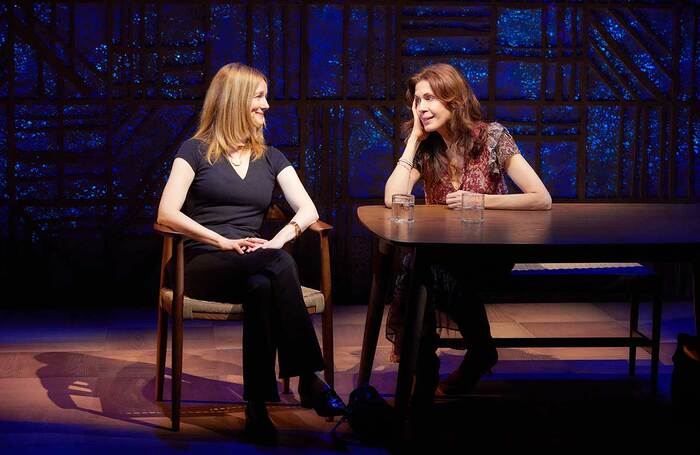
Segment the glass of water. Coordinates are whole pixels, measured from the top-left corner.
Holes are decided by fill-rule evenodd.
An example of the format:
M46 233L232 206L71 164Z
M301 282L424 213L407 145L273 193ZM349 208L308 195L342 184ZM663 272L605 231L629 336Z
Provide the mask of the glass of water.
M467 223L482 223L484 220L483 216L484 208L484 194L464 192L466 193L462 193L462 200L461 221Z
M408 194L394 194L392 197L392 213L391 220L395 222L403 223L414 222L414 215L415 199L414 195Z

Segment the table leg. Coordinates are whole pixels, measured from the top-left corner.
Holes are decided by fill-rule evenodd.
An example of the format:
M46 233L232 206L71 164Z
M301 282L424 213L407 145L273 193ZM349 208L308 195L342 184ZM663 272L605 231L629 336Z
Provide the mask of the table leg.
M411 391L420 343L426 305L427 293L425 286L420 283L415 270L415 265L417 250L414 249L412 255L410 296L411 300L407 311L401 350L401 355L398 373L395 397L395 408L399 422L403 422L405 418Z
M697 258L691 262L692 274L692 298L694 303L695 329L695 334L700 336L700 258L695 257Z
M388 270L392 256L393 248L383 240L373 239L373 272L365 326L362 347L360 364L357 385L369 384L383 314L385 290L386 286Z

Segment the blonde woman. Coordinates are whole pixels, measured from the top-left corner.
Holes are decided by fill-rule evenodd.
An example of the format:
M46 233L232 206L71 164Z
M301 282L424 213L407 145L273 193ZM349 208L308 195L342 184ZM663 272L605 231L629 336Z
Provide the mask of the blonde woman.
M206 300L242 300L245 313L243 343L243 367L244 397L247 401L246 414L246 429L257 434L269 434L275 431L264 403L279 400L275 375L275 356L278 351L280 378L300 376L299 388L302 404L313 408L322 416L341 415L344 409L343 400L316 374L325 368L321 350L304 304L295 262L281 247L318 219L317 211L292 166L280 151L265 144L263 130L268 103L266 77L256 69L233 62L221 68L214 77L206 93L199 126L194 136L182 144L177 154L159 205L158 222L182 232L191 238L185 245L185 291L188 296ZM276 184L280 186L286 199L297 214L271 240L260 239L258 232Z

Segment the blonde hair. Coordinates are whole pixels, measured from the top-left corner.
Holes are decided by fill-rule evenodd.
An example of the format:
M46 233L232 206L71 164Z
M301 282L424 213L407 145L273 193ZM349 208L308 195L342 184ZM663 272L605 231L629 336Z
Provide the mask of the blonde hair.
M217 161L226 153L236 149L249 150L252 155L252 161L263 157L265 152L265 140L263 134L263 128L255 125L250 112L252 100L256 90L261 81L267 82L265 76L258 70L240 63L231 63L220 68L212 80L205 97L198 128L193 138L201 140L207 144L206 160L211 164Z

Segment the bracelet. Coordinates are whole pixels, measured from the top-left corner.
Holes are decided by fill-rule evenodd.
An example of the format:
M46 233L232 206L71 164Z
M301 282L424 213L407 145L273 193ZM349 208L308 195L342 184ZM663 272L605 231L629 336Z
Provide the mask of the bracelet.
M414 167L413 164L402 158L401 157L398 161L398 163L402 163L408 166L412 169Z
M397 163L397 166L401 166L402 167L410 172L413 168L413 166L408 164L407 162L403 160L399 160Z
M292 220L288 224L294 227L295 233L295 239L299 237L301 235L302 231L300 227L296 222Z

